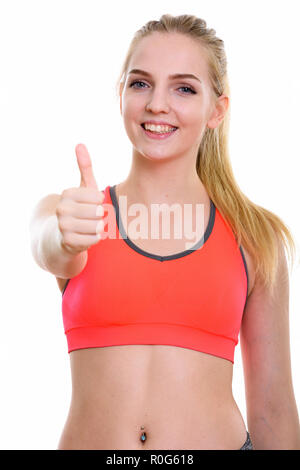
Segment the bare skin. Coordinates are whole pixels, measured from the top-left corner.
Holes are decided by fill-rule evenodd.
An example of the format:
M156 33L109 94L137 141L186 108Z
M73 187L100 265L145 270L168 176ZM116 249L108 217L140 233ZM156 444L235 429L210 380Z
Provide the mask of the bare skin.
M227 360L201 352L173 346L155 345L125 345L102 348L94 348L77 350L70 353L70 360L72 380L72 399L68 417L59 444L59 449L231 449L240 449L246 440L246 427L232 394L232 382L233 364ZM163 240L139 239L134 241L137 246L151 253L166 255L182 251L186 240ZM253 266L249 254L244 250L249 276L249 296L254 282ZM205 205L205 229L209 219L209 196L204 192L201 200ZM125 193L120 184L116 188L117 198ZM67 280L57 278L61 291ZM141 438L143 431L147 439L142 443Z
M68 417L58 445L59 449L240 449L246 440L246 427L232 394L232 379L233 365L230 361L211 355L181 347L158 345L131 345L84 349L71 352L72 397ZM120 108L127 134L133 144L132 165L127 180L116 187L117 199L122 195L128 196L128 207L135 202L142 203L149 207L151 203L203 203L205 207L205 229L208 221L209 198L195 170L197 151L206 127L216 128L225 116L229 98L223 95L216 99L212 96L205 53L190 39L182 36L154 34L143 39L133 53L128 69L134 74L127 77L120 90ZM293 390L289 344L288 271L283 249L279 249L280 261L276 277L274 298L255 274L254 265L248 251L242 245L249 276L249 292L242 321L240 340L244 371L248 425L254 449L300 449L299 419ZM169 255L185 250L186 240L148 240L135 240L136 245L152 254ZM172 138L159 141L148 138L140 124L153 119L165 121L178 128ZM86 186L95 186L90 163L80 170ZM73 231L82 233L82 225L79 219L73 218ZM192 73L196 78L169 78L178 73ZM68 279L56 279L61 291ZM186 86L193 88L196 93L190 93ZM94 218L92 232L98 222ZM141 436L147 436L143 443Z
M76 350L70 353L70 360L72 380L72 398L68 417L59 444L60 449L240 449L246 440L246 426L232 394L233 363L225 359L185 348L162 345L126 345ZM188 38L176 35L168 36L152 35L142 41L132 57L129 69L142 69L151 73L151 78L138 75L128 76L120 91L120 108L128 136L133 144L132 165L127 180L116 187L117 198L126 194L129 205L138 202L150 207L150 203L203 203L205 208L205 230L209 216L209 197L195 170L197 151L206 127L216 128L223 119L228 106L228 97L223 95L216 100L212 97L205 54L199 55L199 47ZM137 246L152 254L169 255L185 250L187 240L153 240L149 238L134 241ZM158 142L145 137L141 123L151 119L162 120L179 127L172 139ZM185 79L171 80L168 75L179 72L192 73L201 80ZM248 253L244 250L250 281L249 296L254 284L253 267ZM64 287L67 279L57 279L60 289ZM131 86L133 78L145 82ZM192 87L197 93L191 94L184 86ZM144 443L140 439L144 432L146 437Z

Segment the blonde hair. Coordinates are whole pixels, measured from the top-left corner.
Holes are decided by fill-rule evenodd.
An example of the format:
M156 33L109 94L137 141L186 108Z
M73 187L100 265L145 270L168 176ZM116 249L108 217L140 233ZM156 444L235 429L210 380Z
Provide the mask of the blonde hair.
M252 202L240 189L233 174L228 147L228 142L230 114L228 109L224 118L217 128L212 129L207 127L198 150L196 165L196 171L208 194L233 232L239 246L243 244L254 260L255 274L263 283L272 293L279 260L279 242L282 242L289 255L289 259L293 266L296 250L295 242L288 227L278 216L266 209ZM206 53L211 87L215 99L224 94L229 97L230 93L227 72L227 62L223 41L216 36L216 30L207 28L205 21L192 15L173 16L165 13L158 21L149 21L140 29L136 32L131 42L117 82L117 94L119 95L121 83L128 72L128 66L134 50L141 39L155 32L166 33L180 33L192 38L200 44Z

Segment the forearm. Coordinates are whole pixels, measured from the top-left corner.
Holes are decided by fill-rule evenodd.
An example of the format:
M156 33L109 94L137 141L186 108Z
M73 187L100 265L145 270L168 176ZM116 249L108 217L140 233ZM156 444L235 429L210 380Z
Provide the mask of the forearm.
M281 407L280 411L276 410L276 411L266 408L260 413L256 410L255 415L251 416L248 416L248 428L251 438L253 444L254 450L300 450L300 430L299 419L296 404L285 404L286 406Z
M55 275L57 277L66 278L71 278L80 273L86 264L87 260L87 251L84 251L76 255L70 253L61 245L61 238L56 215L48 217L42 225L37 246L37 253L36 260L39 266Z

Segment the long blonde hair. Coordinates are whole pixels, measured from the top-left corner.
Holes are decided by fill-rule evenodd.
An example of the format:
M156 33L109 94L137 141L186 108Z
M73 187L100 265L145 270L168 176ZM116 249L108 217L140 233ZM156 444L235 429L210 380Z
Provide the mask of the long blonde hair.
M255 273L272 293L279 259L278 242L282 242L284 247L288 252L291 265L293 265L296 251L296 245L290 230L284 222L276 215L270 211L252 202L240 189L233 174L228 147L228 142L230 113L228 109L224 118L217 128L212 129L207 127L198 150L196 165L196 171L208 194L233 232L239 246L243 244L254 259ZM192 38L200 44L205 51L208 63L209 76L214 98L223 95L230 96L230 91L227 73L227 62L223 41L216 36L216 30L207 28L205 21L192 15L173 16L165 13L158 21L153 20L148 22L134 34L122 67L117 83L117 93L119 97L121 82L125 81L129 63L134 50L141 39L155 32L166 33L180 33Z

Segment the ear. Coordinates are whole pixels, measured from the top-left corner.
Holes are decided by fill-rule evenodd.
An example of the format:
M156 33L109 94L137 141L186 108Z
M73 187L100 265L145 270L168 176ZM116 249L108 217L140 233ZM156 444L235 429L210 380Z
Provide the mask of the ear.
M214 105L209 119L207 123L207 127L212 129L217 127L221 123L225 116L228 108L229 106L229 97L225 95L220 95L222 96L218 97Z

